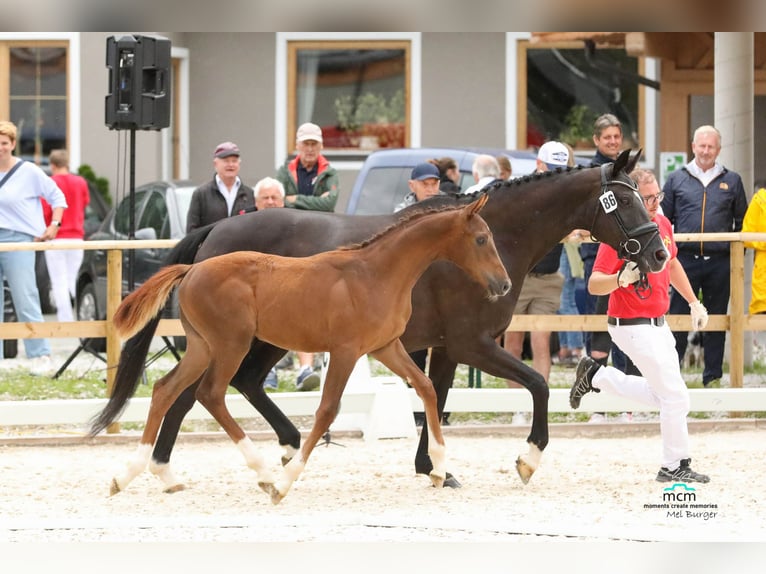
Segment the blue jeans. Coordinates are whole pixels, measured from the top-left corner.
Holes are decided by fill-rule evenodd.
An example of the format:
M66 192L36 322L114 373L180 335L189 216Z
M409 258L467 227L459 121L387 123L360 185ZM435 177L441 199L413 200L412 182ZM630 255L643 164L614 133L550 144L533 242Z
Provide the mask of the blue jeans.
M7 281L13 302L19 322L43 322L39 295L36 283L35 266L35 251L18 251L16 252L0 252L0 276ZM48 339L23 339L27 358L32 358L52 354ZM0 243L30 242L34 239L26 234L6 229L0 229ZM4 290L0 288L0 310L4 305ZM0 359L2 356L2 348L0 344Z
M566 250L562 250L559 271L563 275L564 279L560 302L559 315L578 315L579 311L577 307L575 297L576 287L578 279L572 276L570 263ZM582 331L563 331L558 334L560 346L572 349L582 349L584 345L583 335Z

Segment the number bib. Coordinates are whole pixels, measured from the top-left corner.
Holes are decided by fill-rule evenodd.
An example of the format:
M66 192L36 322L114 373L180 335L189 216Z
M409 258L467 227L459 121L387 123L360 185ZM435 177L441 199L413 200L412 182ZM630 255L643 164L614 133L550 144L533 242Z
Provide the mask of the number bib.
M610 190L607 189L599 198L599 200L604 211L607 214L613 211L617 208L617 202L614 193Z

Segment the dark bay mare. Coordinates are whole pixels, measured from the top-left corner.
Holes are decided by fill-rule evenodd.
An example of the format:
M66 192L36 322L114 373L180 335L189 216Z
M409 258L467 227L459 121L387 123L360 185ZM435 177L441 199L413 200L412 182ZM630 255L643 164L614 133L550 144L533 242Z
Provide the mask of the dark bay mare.
M631 158L627 149L614 163L599 167L538 174L495 185L489 192L489 200L481 214L492 230L498 252L513 281L511 292L493 304L486 299L483 291L450 263L437 262L428 267L412 292L413 312L401 340L408 352L432 347L429 374L436 390L438 410L442 413L458 364L467 364L496 377L516 380L529 390L533 399L532 428L528 437L529 453L517 457L517 469L523 482L527 482L539 464L541 454L548 442L548 385L540 374L501 348L495 340L509 325L526 272L573 229L589 229L596 238L618 250L625 257L638 262L643 272L660 270L666 261L666 250L637 194L635 184L627 175L636 166L640 151ZM469 196L447 197L439 196L390 215L354 216L317 212L301 212L291 209L271 209L230 218L188 234L168 255L167 263L187 263L238 250L254 250L288 256L306 256L362 240L385 228L398 219L425 206L466 204L475 199ZM284 354L286 350L255 339L232 383L274 428L288 460L300 445L300 433L263 390L262 382L270 369ZM112 399L115 419L138 386L148 351L161 314L157 314L142 330L125 343L118 365ZM166 415L153 454L152 464L170 473L168 461L183 418L195 401L193 386L183 393ZM428 433L422 432L415 460L415 471L420 474L429 474L433 468L428 453ZM457 480L448 474L446 485L459 486Z
M432 262L445 259L460 268L478 287L490 303L507 294L512 285L495 247L490 229L478 214L489 198L485 194L472 204L411 213L390 228L358 245L299 258L243 251L212 257L198 263L165 266L122 301L113 318L119 336L130 338L160 311L177 285L181 321L187 338L187 350L180 362L154 385L148 416L137 454L124 473L112 481L111 494L119 493L147 464L164 415L182 391L199 380L196 396L241 450L248 466L257 471L259 486L269 493L274 504L280 502L303 470L315 445L335 418L346 383L359 357L369 354L414 387L427 413L433 486L441 488L446 477L445 448L433 385L408 355L398 337L404 332L412 310L411 291L418 279ZM254 338L285 348L308 352L329 352L330 362L312 430L299 451L276 479L224 402L227 388ZM107 403L95 429L110 424L112 411Z

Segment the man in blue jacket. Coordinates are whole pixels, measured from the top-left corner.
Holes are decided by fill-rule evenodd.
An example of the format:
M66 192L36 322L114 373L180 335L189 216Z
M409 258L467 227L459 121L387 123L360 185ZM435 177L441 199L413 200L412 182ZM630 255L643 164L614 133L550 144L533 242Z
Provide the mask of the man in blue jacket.
M663 188L662 211L674 226L674 233L739 232L741 228L748 203L741 177L716 162L721 149L721 134L714 126L704 125L695 130L692 143L693 159L684 167L670 174ZM710 314L726 314L730 295L730 248L728 242L679 242L678 260L686 271L695 294L700 294L705 306ZM704 363L702 382L705 387L720 387L725 339L725 331L706 331L703 335ZM669 314L690 314L689 305L674 289L669 310ZM679 360L683 359L687 344L687 333L676 331L675 336Z

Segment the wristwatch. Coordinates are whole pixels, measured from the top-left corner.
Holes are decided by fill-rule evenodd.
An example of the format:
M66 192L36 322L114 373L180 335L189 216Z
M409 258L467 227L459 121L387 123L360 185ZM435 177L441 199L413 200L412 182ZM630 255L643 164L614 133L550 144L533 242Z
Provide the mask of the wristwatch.
M61 225L61 222L56 220L52 220L51 223L51 225L58 227L62 226Z

